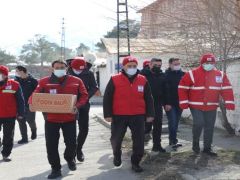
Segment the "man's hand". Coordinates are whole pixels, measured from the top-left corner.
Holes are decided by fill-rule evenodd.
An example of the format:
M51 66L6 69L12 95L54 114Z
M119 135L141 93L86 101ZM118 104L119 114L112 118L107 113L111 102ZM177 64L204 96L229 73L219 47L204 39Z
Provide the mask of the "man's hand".
M78 109L75 105L73 109L73 114L77 114L78 113Z
M105 118L105 121L110 122L112 122L112 117L109 117Z
M150 123L154 121L154 117L147 117L146 122L149 122Z
M170 111L172 109L171 105L165 105L164 109L165 107L165 111Z

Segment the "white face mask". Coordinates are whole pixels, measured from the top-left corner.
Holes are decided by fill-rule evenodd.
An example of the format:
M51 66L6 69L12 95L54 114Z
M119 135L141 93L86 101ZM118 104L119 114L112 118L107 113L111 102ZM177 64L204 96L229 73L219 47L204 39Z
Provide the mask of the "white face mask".
M0 81L3 81L4 79L2 74L0 74Z
M136 74L137 72L137 68L128 68L126 72L128 75L132 76Z
M82 70L77 70L73 69L73 72L77 75L81 74L82 72Z
M216 67L212 64L204 64L202 65L205 71L210 71L214 69Z
M64 69L62 70L54 70L54 75L58 77L58 78L62 77L66 75L66 70Z
M179 71L181 69L181 65L176 65L178 66L173 66L172 70L173 69L175 71Z
M15 76L18 77L20 77L19 73L15 72Z

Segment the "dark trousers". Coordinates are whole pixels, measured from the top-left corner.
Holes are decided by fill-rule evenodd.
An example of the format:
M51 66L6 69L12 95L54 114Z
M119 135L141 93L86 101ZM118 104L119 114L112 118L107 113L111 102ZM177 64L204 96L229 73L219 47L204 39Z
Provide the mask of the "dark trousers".
M158 105L155 105L155 117L153 123L153 129L152 133L153 143L153 147L158 148L161 146L161 141L162 127L162 123L163 113L162 106Z
M47 150L48 160L53 170L60 170L61 168L60 159L58 149L60 134L60 129L62 129L64 140L64 141L66 148L64 153L64 157L67 162L71 161L75 158L76 152L76 123L75 121L64 123L53 123L46 121L45 124L45 132L46 146Z
M212 143L213 139L214 127L216 119L216 110L210 111L203 111L195 109L191 109L191 113L193 117L193 127L192 131L193 135L193 149L198 150L200 149L199 144L200 137L202 132L202 129L204 129L204 138L203 136L204 142L204 149L206 150L210 150L211 148Z
M110 139L113 151L113 155L117 157L121 156L122 152L121 148L123 139L125 135L128 126L130 129L132 134L133 148L132 146L133 151L132 153L131 160L132 164L139 164L143 156L144 150L144 126L145 116L137 115L135 116L114 116L113 119L111 126L111 139Z
M146 118L145 120L145 134L147 134L151 133L153 123L151 122L146 122Z
M36 126L35 118L36 114L35 112L31 112L28 107L27 109L26 107L26 111L24 119L20 120L18 120L20 132L21 132L22 139L28 140L27 127L26 121L27 122L31 130L31 132L32 132L36 131L37 127Z
M90 104L88 104L90 103L86 104L83 108L79 109L78 118L78 123L79 131L77 139L77 151L81 151L87 137L89 129L89 116Z
M177 134L178 127L182 112L181 108L178 106L172 106L171 110L170 111L166 111L166 113L168 120L169 137L169 143L172 144L176 144L178 143Z
M6 157L10 155L13 147L14 136L15 122L15 118L0 118L0 126L2 126L3 134L3 139L2 143L3 147L2 152L1 152L3 156L7 156Z

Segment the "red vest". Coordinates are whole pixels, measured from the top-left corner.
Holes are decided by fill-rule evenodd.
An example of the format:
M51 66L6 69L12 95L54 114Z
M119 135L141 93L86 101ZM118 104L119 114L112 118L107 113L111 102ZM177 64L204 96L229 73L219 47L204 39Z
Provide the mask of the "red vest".
M185 74L181 81L179 85L179 93L180 107L184 109L188 107L199 110L206 111L216 110L219 105L219 101L220 95L224 99L225 105L227 109L234 109L235 107L234 103L234 99L232 87L226 75L218 70L214 70L207 72L200 65L200 67L189 72Z
M6 84L2 86L0 86L0 118L12 118L16 117L17 113L17 101L15 95L15 94L19 88L19 83L13 80L8 80Z
M146 82L146 81L145 77L141 75L137 75L132 84L130 82L127 77L124 74L120 73L119 74L112 77L113 82L115 90L114 92L113 103L113 115L144 115L146 112L146 107L144 97L144 90Z

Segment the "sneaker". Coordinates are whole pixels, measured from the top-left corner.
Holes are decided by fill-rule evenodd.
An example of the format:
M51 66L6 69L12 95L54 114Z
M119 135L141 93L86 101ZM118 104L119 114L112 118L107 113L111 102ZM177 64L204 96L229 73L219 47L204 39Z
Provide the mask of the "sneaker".
M172 147L174 149L178 149L176 148L182 147L182 144L178 143L177 144L173 144Z
M121 156L117 157L118 156L114 156L113 163L115 167L117 167L121 166L122 163Z
M8 156L3 156L3 161L6 162L10 162L11 160L12 159Z
M85 158L84 154L83 154L82 150L78 151L77 152L77 158L79 162L84 162Z
M71 160L73 161L68 161L67 163L69 168L71 171L75 171L77 168L76 169L76 164L75 160Z
M210 156L214 157L218 156L217 153L210 149L211 150L205 150L205 148L202 152L205 154L206 154Z
M134 172L139 173L143 172L143 168L138 164L132 164L132 169Z
M33 140L37 138L37 131L35 130L33 130L31 136L32 141Z
M24 144L28 143L28 140L26 139L22 139L18 141L18 144Z
M48 179L55 179L62 176L61 171L62 170L52 170L51 174L48 175Z

